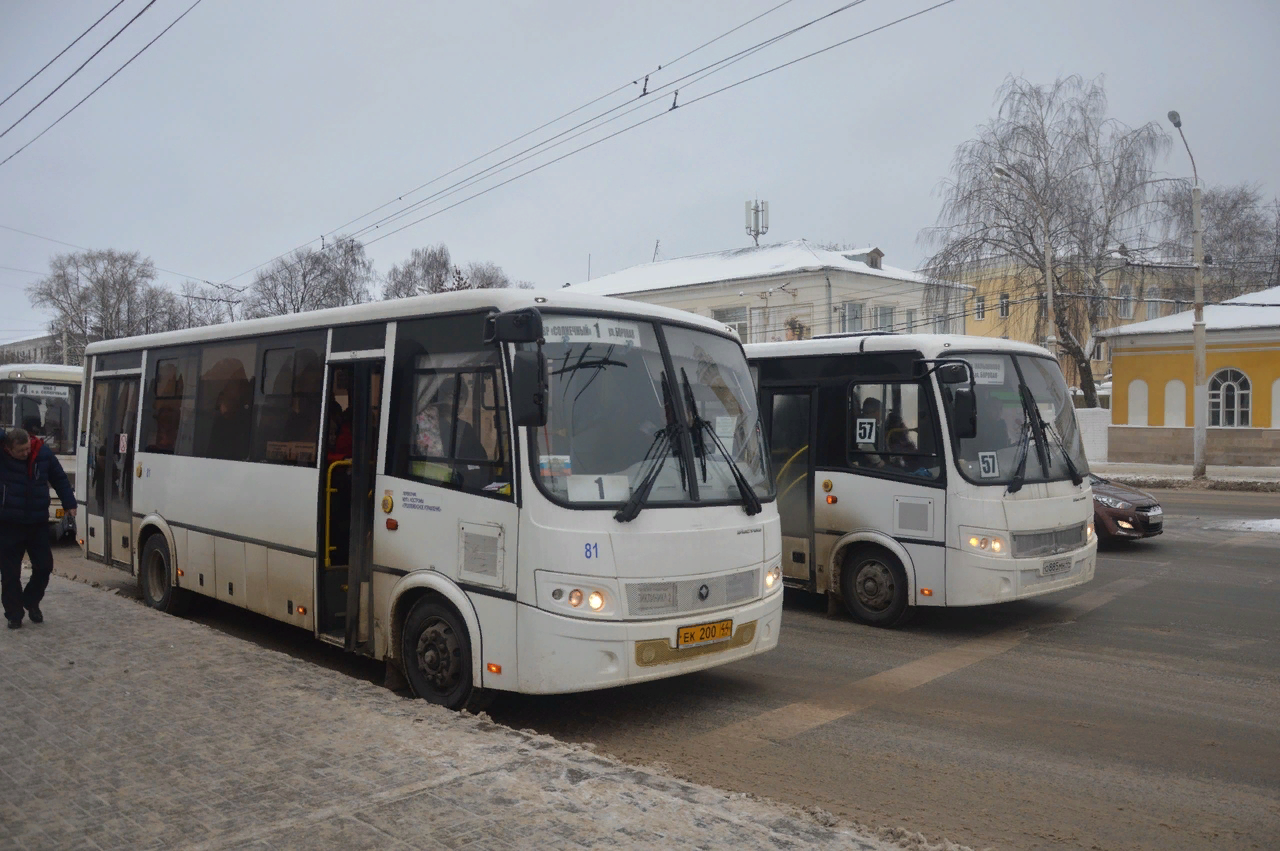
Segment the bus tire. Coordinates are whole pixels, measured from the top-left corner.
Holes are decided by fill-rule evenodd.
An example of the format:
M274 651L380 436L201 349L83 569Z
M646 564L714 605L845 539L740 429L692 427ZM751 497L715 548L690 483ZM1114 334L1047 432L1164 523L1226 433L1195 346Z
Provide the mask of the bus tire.
M452 607L432 596L425 596L414 604L406 620L402 635L402 657L405 675L411 690L417 697L453 710L468 709L477 712L485 698L481 690L474 687L473 678L471 645L464 621Z
M148 538L143 548L138 579L142 599L149 607L174 615L184 615L190 604L192 595L189 590L176 587L172 584L171 555L164 535L156 531Z
M898 558L883 548L874 546L855 547L846 557L841 577L841 592L847 609L855 620L868 625L887 628L901 625L909 615L908 586L904 568Z

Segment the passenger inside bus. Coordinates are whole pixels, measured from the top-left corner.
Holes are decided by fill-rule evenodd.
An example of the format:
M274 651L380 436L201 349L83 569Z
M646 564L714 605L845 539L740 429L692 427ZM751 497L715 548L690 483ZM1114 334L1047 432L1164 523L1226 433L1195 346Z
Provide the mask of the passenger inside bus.
M470 398L469 377L447 374L441 378L430 401L419 409L414 419L413 455L427 460L414 462L418 475L463 486L469 490L483 489L492 477L492 470L487 464L467 464L467 460L488 462L489 457L475 428L469 420L472 413L468 408Z

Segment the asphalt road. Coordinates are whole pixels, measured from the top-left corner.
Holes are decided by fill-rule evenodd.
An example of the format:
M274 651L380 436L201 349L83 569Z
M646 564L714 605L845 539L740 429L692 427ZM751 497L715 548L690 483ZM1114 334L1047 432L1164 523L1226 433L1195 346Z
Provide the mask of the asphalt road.
M906 628L884 632L826 616L824 603L789 591L780 647L763 657L679 679L588 694L548 697L507 696L490 711L496 721L581 742L635 763L660 765L693 781L823 809L870 826L896 826L980 848L1276 848L1280 832L1280 494L1162 490L1167 532L1159 537L1102 552L1093 584L1035 600L977 609L925 610ZM382 667L344 654L267 619L212 603L192 617L249 640L375 681ZM129 589L133 579L89 566L62 552L59 570Z

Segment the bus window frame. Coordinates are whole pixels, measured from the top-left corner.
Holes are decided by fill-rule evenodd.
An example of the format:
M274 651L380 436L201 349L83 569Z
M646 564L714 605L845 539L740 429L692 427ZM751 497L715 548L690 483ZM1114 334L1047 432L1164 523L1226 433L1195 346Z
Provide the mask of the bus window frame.
M848 464L847 470L862 475L928 486L946 487L947 464L944 435L940 428L939 415L941 409L935 394L936 382L930 377L908 377L894 378L870 376L861 378L855 377L844 385L846 421L846 449L844 454ZM916 476L904 468L896 468L886 462L881 467L854 465L851 459L855 453L883 456L906 453L878 452L861 452L855 449L856 443L853 430L857 417L850 403L854 386L878 384L884 387L891 385L917 385L920 401L926 401L932 421L933 441L942 450L931 455L919 452L906 457L938 458L938 477L931 479ZM882 410L881 431L888 413L883 413L883 399Z

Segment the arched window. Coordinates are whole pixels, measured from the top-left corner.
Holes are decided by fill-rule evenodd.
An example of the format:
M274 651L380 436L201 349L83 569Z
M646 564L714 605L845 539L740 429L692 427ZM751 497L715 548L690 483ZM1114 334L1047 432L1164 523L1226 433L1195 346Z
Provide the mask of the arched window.
M1251 385L1247 376L1237 369L1227 368L1214 373L1208 384L1209 396L1209 425L1227 427L1250 426L1250 417Z
M1160 303L1161 292L1159 286L1152 286L1147 289L1145 294L1146 302L1146 318L1149 320L1161 317L1161 301Z
M1135 379L1128 384L1128 426L1146 426L1148 422L1148 386L1144 379Z
M1127 283L1121 283L1117 290L1116 313L1117 318L1122 319L1132 319L1134 316L1134 302L1132 286Z

